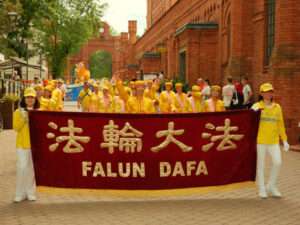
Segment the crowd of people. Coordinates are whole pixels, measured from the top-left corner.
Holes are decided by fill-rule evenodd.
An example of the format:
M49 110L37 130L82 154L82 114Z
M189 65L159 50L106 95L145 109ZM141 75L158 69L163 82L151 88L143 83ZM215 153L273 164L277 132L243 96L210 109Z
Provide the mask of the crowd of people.
M279 136L282 140L284 145L283 150L288 151L289 147L285 130L281 108L273 99L274 87L268 83L260 85L260 100L252 106L253 102L253 94L249 85L247 77L241 77L241 83L233 84L233 79L229 75L226 79L226 85L222 88L216 85L210 86L208 79L198 79L197 85L192 86L192 90L183 94L183 87L182 83L176 83L175 88L176 94L172 89L173 83L168 81L162 82L159 76L154 80L130 82L130 88L124 82L116 76L114 82L104 79L100 82L84 82L84 89L79 93L78 100L78 107L84 112L115 113L160 113L164 114L173 113L186 113L213 112L237 109L247 109L252 108L254 111L261 110L261 116L258 133L257 142L257 182L259 189L259 196L262 198L267 198L266 190L276 197L282 196L276 187L276 181L279 174L281 163L281 156L279 142ZM13 129L18 132L16 145L18 162L16 195L14 201L21 202L25 196L30 201L35 201L35 186L34 171L32 161L29 128L28 111L34 109L53 111L62 111L66 88L62 80L57 80L49 81L47 85L42 85L37 78L34 83L24 91L24 95L20 104L20 108L15 111L13 121ZM267 151L271 155L273 163L269 182L265 186L264 177L264 171L265 155ZM162 85L165 91L159 91Z
M184 94L182 83L175 83L175 90L172 90L173 82L166 81L162 83L159 77L153 80L143 81L134 81L130 82L130 87L126 87L126 83L119 79L112 83L107 81L104 85L84 83L84 89L80 92L78 100L78 108L81 108L82 112L122 113L187 113L210 112L238 109L244 109L251 108L253 101L253 94L249 85L247 77L242 77L241 83L232 84L232 77L228 76L226 80L227 84L222 88L216 85L210 86L208 79L198 79L197 85L192 86L191 90Z
M161 82L160 75L156 79L144 81L131 81L128 85L116 76L113 82L104 77L102 80L81 82L76 79L75 85L83 84L84 87L79 94L78 99L78 107L83 112L114 113L187 113L210 112L240 109L250 109L253 103L253 94L249 85L247 77L241 77L241 83L232 84L233 78L229 76L225 80L226 85L222 88L217 85L210 86L209 79L198 78L197 85L192 86L191 91L183 92L183 83L177 83L173 86L173 82L167 81ZM40 82L36 76L29 87L33 88L36 92L40 110L55 111L63 111L63 104L67 91L65 82L61 79L44 82Z

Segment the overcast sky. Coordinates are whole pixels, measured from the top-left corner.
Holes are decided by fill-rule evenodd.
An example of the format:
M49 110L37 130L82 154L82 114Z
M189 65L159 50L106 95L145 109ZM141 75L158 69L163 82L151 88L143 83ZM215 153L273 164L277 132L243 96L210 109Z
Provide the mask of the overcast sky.
M145 27L146 29L146 5L147 1L145 0L103 0L103 2L107 2L109 5L104 14L104 21L108 22L117 32L128 32L128 20L137 20L137 34L142 35L144 32Z

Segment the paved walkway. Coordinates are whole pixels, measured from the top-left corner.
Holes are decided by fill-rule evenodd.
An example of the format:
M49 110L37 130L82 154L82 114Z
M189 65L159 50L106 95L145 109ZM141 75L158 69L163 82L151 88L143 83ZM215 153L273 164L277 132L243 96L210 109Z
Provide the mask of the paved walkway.
M131 225L168 225L177 224L181 225L188 224L192 225L203 224L213 225L216 224L272 224L293 225L300 224L300 152L294 152L282 153L283 164L278 183L278 189L284 194L284 198L278 199L271 197L265 200L260 199L253 188L242 189L223 193L174 197L136 198L106 197L59 196L37 193L37 202L29 202L25 201L17 204L13 202L16 182L16 164L15 143L16 133L11 130L6 130L0 133L0 224L16 225L71 224L80 224ZM270 168L270 157L267 158L266 174L269 174Z

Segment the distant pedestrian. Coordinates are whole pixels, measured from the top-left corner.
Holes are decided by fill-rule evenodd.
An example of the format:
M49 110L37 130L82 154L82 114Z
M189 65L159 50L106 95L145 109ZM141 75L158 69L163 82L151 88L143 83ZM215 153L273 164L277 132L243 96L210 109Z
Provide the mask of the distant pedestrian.
M243 105L244 105L246 109L250 109L254 103L253 93L249 84L248 83L248 78L245 76L244 75L241 79L241 83L243 86L243 90L244 100Z
M235 90L232 98L230 106L230 110L233 110L244 109L244 104L243 106L244 100L244 96L242 90L242 85L239 83L237 83L233 86L235 86Z
M203 101L208 100L210 96L211 92L210 84L209 79L205 79L203 80L204 86L204 87L202 91L201 92L203 97Z
M34 89L29 87L25 89L23 97L20 104L21 107L17 109L14 113L13 118L13 129L18 132L16 141L17 159L17 179L16 194L14 200L16 203L21 202L26 195L27 201L35 201L36 199L35 195L36 187L34 171L31 150L29 127L28 111L34 109L39 109L39 104L36 97L36 93Z
M223 87L222 91L223 101L225 105L226 110L229 110L233 95L235 91L235 87L232 82L233 82L233 78L230 76L228 76L225 81L226 85Z
M15 81L19 81L20 80L20 76L19 76L17 71L14 71L14 73L12 79Z
M33 83L29 86L32 88L34 88L34 86L40 84L39 82L39 78L38 77L34 77Z
M203 90L205 86L204 85L203 79L201 78L200 77L197 81L197 85L199 86L200 90L201 93L202 91Z
M258 103L255 103L252 108L256 111L261 108L261 114L257 140L257 183L259 190L259 196L262 198L267 198L266 190L276 197L280 197L282 196L276 187L276 181L278 177L280 171L281 163L281 155L279 143L279 137L281 137L284 146L283 149L286 153L289 149L289 145L287 141L287 136L285 132L285 129L282 112L280 105L274 102L273 97L274 87L270 84L265 82L260 88L261 95ZM265 156L267 151L270 154L273 164L268 184L267 184L265 188L264 178Z

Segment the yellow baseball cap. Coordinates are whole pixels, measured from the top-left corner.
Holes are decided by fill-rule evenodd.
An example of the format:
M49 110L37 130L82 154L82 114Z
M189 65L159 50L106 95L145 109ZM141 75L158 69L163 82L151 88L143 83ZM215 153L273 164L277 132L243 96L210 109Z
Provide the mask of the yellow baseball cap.
M25 89L24 93L24 97L30 97L28 96L36 97L36 92L33 88L29 87Z
M211 90L215 88L217 88L220 92L221 88L221 87L216 85L212 85L214 86L211 86Z
M195 84L192 88L192 91L199 92L200 91L200 87L196 85Z
M103 85L102 90L108 90L110 89L106 86L104 86Z
M152 83L154 82L151 80L147 80L147 84Z
M270 90L274 91L274 90L273 86L269 83L264 83L266 84L262 84L260 87L260 92L263 92L272 91Z
M169 86L167 85L172 86L172 83L171 82L167 82L166 81L165 86Z

